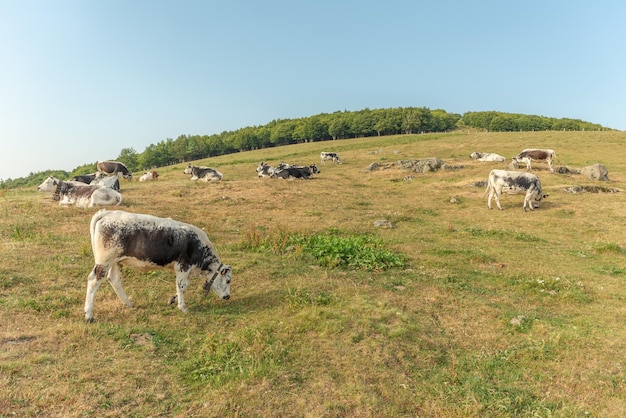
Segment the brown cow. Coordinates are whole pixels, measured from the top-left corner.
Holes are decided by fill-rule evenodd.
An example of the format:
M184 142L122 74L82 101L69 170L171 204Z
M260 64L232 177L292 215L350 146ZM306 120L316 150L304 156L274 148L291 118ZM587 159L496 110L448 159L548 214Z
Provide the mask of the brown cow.
M521 153L512 158L514 164L522 163L526 163L527 167L527 170L531 170L531 161L534 160L546 161L548 164L551 173L554 173L553 161L556 157L555 151L551 149L524 149Z
M132 174L123 163L114 161L101 161L97 163L97 170L101 173L108 175L116 175L119 173L121 173L123 177L132 182Z

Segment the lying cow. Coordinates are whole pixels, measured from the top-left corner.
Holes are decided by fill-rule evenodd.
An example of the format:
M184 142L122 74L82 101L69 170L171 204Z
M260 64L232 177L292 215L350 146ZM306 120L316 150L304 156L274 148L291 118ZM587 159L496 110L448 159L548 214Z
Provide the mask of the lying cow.
M184 171L184 174L191 174L190 180L216 181L223 180L223 174L216 170L212 168L199 166L195 166L189 163L187 167Z
M272 176L277 169L278 168L269 165L263 162L260 162L259 165L256 170L258 177L272 177Z
M93 322L93 311L96 292L106 275L115 292L125 305L131 307L131 303L122 287L121 265L136 268L153 269L161 267L174 269L176 276L176 295L171 298L170 303L178 302L178 307L181 311L186 312L184 293L188 286L190 276L200 276L205 278L204 289L206 294L211 288L222 300L230 299L231 267L222 263L206 233L195 226L167 218L161 218L149 215L115 211L100 210L92 218L90 225L91 242L95 264L88 277L84 311L86 322Z
M97 163L97 170L101 173L108 175L115 175L117 176L119 172L125 179L132 181L132 174L124 164L120 162L114 161L101 161Z
M285 179L292 178L296 178L309 179L312 174L316 174L320 172L317 166L314 164L309 166L304 167L298 166L285 166L276 170L271 177L281 178Z
M71 178L70 181L78 181L86 184L90 184L95 178L97 174L98 173L94 173L92 174L78 175Z
M470 154L470 158L481 162L503 162L507 159L499 154L491 153L473 152Z
M105 187L110 188L119 192L120 190L120 184L118 176L108 176L102 173L98 173L95 177L89 184L92 185L101 185Z
M47 192L54 193L56 190L58 185L62 180L52 176L48 176L36 189L40 192ZM76 185L78 186L87 185L81 181L74 180L70 180L64 182Z
M551 149L526 149L516 156L512 158L512 162L516 165L525 163L527 166L527 170L531 170L531 160L542 161L546 161L548 164L550 172L554 173L553 161L556 157L555 151Z
M141 177L140 175L139 181L142 182L146 181L157 180L159 176L159 173L155 171L146 171Z
M120 193L112 189L99 185L87 185L83 183L75 181L63 181L51 176L49 176L42 184L38 186L38 191L43 192L53 192L52 199L59 202L59 205L75 205L83 208L87 207L113 205L117 206L122 202L122 197Z
M56 189L53 195L53 200L59 200L59 205L74 205L83 208L90 208L96 206L119 206L122 201L122 197L119 192L110 188L99 185L76 185L69 182L60 181L57 185Z
M334 152L322 152L320 153L321 163L325 164L326 159L327 160L338 163L338 164L342 164L342 161L338 154Z
M543 194L540 180L537 176L531 173L500 170L492 170L489 174L487 187L483 195L489 193L488 202L488 208L491 209L491 200L495 197L497 207L502 210L500 203L500 197L502 193L511 194L520 194L525 193L523 208L524 212L528 206L532 212L535 207L533 201L538 202L549 196Z

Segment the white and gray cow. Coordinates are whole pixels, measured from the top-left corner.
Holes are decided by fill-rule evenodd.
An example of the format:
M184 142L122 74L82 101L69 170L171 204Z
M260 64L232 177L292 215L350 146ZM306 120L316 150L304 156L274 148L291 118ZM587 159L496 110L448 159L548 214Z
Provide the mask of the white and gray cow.
M556 154L554 150L550 149L524 149L521 153L516 156L512 158L512 162L516 165L522 163L527 165L527 170L531 170L531 160L542 161L546 161L549 167L550 172L554 173L553 161L556 159Z
M263 162L260 162L259 165L256 170L257 174L259 178L264 177L272 177L277 168L269 165Z
M511 194L525 194L523 206L524 212L528 206L532 212L535 208L534 204L549 196L543 194L541 183L538 177L531 173L501 170L494 169L489 173L488 184L483 196L488 193L488 208L492 209L491 202L492 198L495 198L497 207L502 210L500 203L500 197L502 193Z
M98 173L94 178L89 184L92 185L101 185L105 187L110 188L119 192L120 190L120 184L118 176L116 175L109 176L103 173Z
M122 287L122 265L134 268L151 270L158 268L172 268L176 274L176 295L170 299L170 304L178 302L178 309L187 313L184 297L184 293L188 286L190 277L200 276L206 280L203 286L206 294L212 289L219 298L226 300L230 298L231 267L222 263L206 233L196 226L167 218L162 218L150 215L116 211L99 210L92 218L90 224L91 243L94 256L94 267L88 276L84 311L86 321L93 322L93 314L95 295L105 276L107 277L117 295L126 306L133 306Z
M475 152L477 151L470 153L470 158L481 162L503 162L507 159L505 157L495 153L491 153Z
M223 174L218 171L210 167L196 166L189 163L187 167L184 171L184 174L190 174L191 176L190 180L216 181L223 180Z
M325 161L328 160L334 162L338 164L342 164L342 161L339 155L335 152L321 152L320 155L321 163L325 165Z
M60 205L68 206L73 205L83 208L90 208L96 206L118 206L122 201L122 197L120 193L110 188L105 187L101 185L87 185L81 182L73 181L63 181L51 176L50 176L38 187L38 191L45 192L53 192L53 200L58 200Z

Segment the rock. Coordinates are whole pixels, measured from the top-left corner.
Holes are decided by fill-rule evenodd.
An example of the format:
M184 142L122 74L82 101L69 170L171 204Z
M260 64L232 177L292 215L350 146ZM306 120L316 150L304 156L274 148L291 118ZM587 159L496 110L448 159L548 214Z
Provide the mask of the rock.
M581 173L583 175L589 179L593 180L608 181L608 171L604 165L600 164L596 164L582 168Z
M391 222L387 220L377 220L375 221L374 222L374 226L378 227L382 227L393 228L393 226Z

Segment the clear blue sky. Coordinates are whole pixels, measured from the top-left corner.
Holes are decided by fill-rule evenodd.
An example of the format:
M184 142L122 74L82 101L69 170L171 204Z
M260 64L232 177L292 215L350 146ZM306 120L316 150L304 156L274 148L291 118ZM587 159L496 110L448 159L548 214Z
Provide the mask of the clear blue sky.
M208 135L266 123L278 118L295 118L336 111L415 106L457 113L487 110L579 119L626 131L626 1L496 1L406 0L225 1L145 0L0 0L0 179L16 178L48 169L72 170L80 165L117 157L124 147L143 152L148 145L184 134Z

